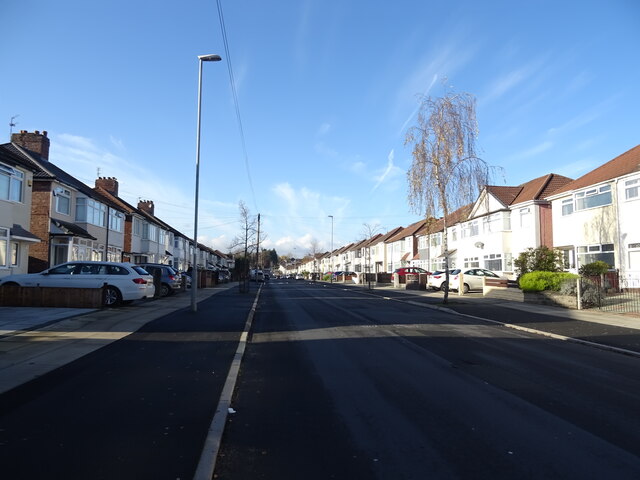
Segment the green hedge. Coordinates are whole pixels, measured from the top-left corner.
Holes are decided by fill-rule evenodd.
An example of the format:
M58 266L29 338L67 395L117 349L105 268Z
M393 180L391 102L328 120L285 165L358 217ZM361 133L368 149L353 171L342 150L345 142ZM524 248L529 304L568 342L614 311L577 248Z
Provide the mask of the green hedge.
M519 280L519 285L522 290L526 292L537 292L547 290L560 291L563 284L568 281L579 277L578 275L570 273L563 272L534 271L521 276Z

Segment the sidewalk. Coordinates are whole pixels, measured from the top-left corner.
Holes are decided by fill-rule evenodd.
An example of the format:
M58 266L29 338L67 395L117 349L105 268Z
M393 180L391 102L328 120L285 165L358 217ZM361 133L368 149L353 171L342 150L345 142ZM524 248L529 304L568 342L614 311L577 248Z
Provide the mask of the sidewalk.
M596 310L575 310L551 306L511 301L484 297L480 293L475 293L459 296L457 292L450 292L447 304L443 304L443 293L434 291L412 290L390 286L374 286L370 291L367 285L334 283L333 286L358 289L364 293L387 296L396 299L400 298L425 307L442 310L465 316L563 340L573 341L640 357L640 315L618 314Z
M91 309L0 307L0 394L32 379L42 375L134 332L152 320L191 306L191 292L185 292L174 296L153 300L138 301L133 304L115 309ZM211 288L199 289L197 293L198 302L231 288L238 288L235 282Z

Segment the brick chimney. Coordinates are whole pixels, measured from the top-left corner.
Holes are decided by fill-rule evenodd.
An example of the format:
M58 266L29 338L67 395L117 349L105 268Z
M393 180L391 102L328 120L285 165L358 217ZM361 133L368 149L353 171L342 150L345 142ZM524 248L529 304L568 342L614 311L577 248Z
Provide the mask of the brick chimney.
M116 197L118 196L119 185L117 179L114 177L99 177L95 182L95 186L96 188L100 187L107 191L111 194Z
M143 201L139 201L138 204L138 209L150 214L150 215L154 215L154 205L153 201L150 201L147 200Z
M11 142L16 144L31 151L38 153L43 159L48 160L49 154L50 141L47 136L47 131L40 132L36 130L32 133L30 133L25 130L21 130L20 133L15 133L11 135Z

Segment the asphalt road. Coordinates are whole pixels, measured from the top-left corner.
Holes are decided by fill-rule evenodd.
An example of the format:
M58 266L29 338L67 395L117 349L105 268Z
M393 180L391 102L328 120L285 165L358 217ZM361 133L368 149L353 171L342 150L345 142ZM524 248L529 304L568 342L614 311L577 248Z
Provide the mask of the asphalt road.
M577 479L599 478L640 479L640 371L638 358L530 334L420 306L320 284L275 281L264 288L232 404L236 412L229 417L216 467L216 479L427 479L480 478L503 479L550 478Z
M137 479L191 479L195 471L209 426L255 294L241 295L235 287L199 303L197 314L185 309L150 322L138 331L0 396L0 477L11 480L26 479Z

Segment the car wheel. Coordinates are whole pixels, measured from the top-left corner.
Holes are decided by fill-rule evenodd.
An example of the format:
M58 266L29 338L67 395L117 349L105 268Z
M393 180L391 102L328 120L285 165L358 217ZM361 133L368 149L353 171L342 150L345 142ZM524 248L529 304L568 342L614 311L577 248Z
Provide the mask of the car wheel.
M162 284L160 288L160 292L159 292L161 297L167 297L170 293L170 287L166 284Z
M440 287L440 290L444 292L447 288L448 283L447 282L443 282Z
M12 281L4 283L3 282L2 286L11 286L9 287L19 286L19 284L15 282L10 282Z
M463 289L463 293L465 294L469 293L470 289L469 285L465 283Z
M111 286L107 286L105 292L104 301L104 305L108 307L116 307L122 302L122 298L120 292L117 288Z

